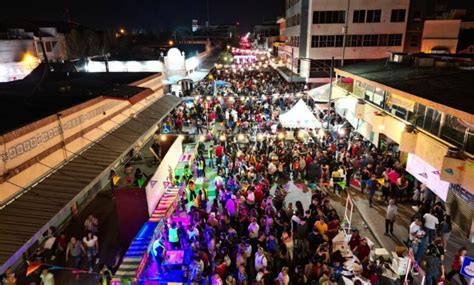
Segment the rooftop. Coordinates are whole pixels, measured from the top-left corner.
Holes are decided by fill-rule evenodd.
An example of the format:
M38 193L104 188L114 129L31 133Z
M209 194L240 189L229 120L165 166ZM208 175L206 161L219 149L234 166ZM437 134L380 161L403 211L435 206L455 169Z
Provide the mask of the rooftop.
M123 99L128 99L146 89L129 85L129 84L142 79L153 74L151 73L93 73L71 72L47 72L45 64L42 64L29 75L22 80L0 84L0 101L3 107L0 116L0 135L16 129L79 104L98 97L103 96L113 97Z
M98 188L95 179L99 177L103 178L116 163L117 159L125 155L139 139L159 122L180 103L180 99L174 96L164 96L139 113L133 120L129 120L123 125L113 130L102 139L93 142L91 146L41 181L15 200L0 210L0 270L2 272L15 261L30 247L34 244L49 226L58 220L70 209L72 203L85 199L86 192Z
M382 60L372 61L341 67L337 69L384 85L455 109L466 112L470 114L474 114L474 91L472 87L472 83L474 78L474 71L455 67L440 67L432 66L424 67L416 66L412 63L405 63L393 62L386 59Z

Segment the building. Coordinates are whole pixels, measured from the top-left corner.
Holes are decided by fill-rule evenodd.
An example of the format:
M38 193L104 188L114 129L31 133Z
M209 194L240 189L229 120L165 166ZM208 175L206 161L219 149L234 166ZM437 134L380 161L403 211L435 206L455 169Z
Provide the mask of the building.
M474 102L472 86L474 59L470 57L417 54L419 55L393 54L390 58L335 68L337 79L333 91L334 98L339 97L334 102L336 112L347 120L357 131L376 146L382 149L389 149L406 164L408 172L421 182L426 184L440 199L448 203L448 208L454 220L472 238L474 234L473 222L474 198Z
M423 30L425 20L429 19L433 20L442 18L447 16L449 0L410 0L407 23L407 27L406 34L404 42L404 51L410 53L415 53L420 52L421 45L421 41Z
M421 41L420 51L424 53L434 53L455 54L457 50L459 34L461 26L461 19L443 19L441 20L424 20L423 30L422 34Z
M272 48L274 42L279 42L280 36L280 27L277 23L272 22L266 23L259 25L254 26L253 34L254 42L259 47L265 50Z
M333 56L335 67L362 61L378 59L387 57L390 52L402 52L405 35L407 14L410 0L383 0L379 1L361 0L286 0L286 27L285 32L286 46L279 49L280 57L285 59L285 66L308 82L317 83L328 82L331 60Z
M48 26L37 25L41 23L4 23L6 24L0 25L0 82L5 82L22 79L27 75L43 61L47 57L49 61L56 62L60 62L68 59L68 55L64 31L62 28L58 30L54 23L42 23Z
M0 273L30 257L28 249L40 243L45 231L51 226L58 227L70 218L72 214L83 208L105 185L110 185L110 171L120 169L130 157L130 152L144 146L158 128L157 124L181 101L175 96L163 96L162 74L152 73L80 73L71 71L59 72L65 66L53 63L54 73L50 73L45 65L42 64L23 80L0 84L0 99L3 107L0 134L0 223L2 230L0 237Z
M459 54L474 54L474 21L466 21L468 20L461 22L461 28L459 34L457 50L458 55Z
M285 42L286 40L285 34L286 24L286 19L283 17L282 17L278 19L276 23L279 25L279 42Z

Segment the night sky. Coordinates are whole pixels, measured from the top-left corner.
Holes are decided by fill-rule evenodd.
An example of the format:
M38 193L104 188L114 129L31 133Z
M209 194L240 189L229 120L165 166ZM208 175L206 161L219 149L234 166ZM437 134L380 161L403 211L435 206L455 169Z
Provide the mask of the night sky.
M129 28L173 28L177 26L185 26L190 27L193 19L197 19L203 25L207 17L206 0L128 0L68 0L16 1L5 0L0 3L0 17L17 18L15 17L55 20L65 20L67 14L71 20L93 27L118 27L123 26ZM242 32L248 32L253 25L262 23L264 21L276 21L277 17L284 15L284 0L239 0L235 1L223 0L208 0L210 9L210 24L229 24L239 22Z

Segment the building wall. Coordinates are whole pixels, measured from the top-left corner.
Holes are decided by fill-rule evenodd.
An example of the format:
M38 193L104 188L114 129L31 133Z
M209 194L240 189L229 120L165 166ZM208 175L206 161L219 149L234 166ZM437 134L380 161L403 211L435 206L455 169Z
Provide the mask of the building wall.
M0 40L0 82L5 82L23 79L26 76L45 58L39 41L32 38L30 39L18 39ZM45 45L46 54L50 61L62 61L68 59L66 44L64 34L54 32L51 37L43 37L43 41ZM31 56L25 61L25 55Z
M338 66L342 58L349 60L364 60L377 59L387 57L390 52L403 52L408 15L409 0L309 0L301 0L295 5L286 10L286 16L287 26L285 32L288 45L295 45L292 37L301 37L295 42L299 43L299 57L305 60L300 62L299 74L311 82L310 75L313 68L308 60L329 60L334 56L336 66ZM344 36L346 33L347 37L343 38L340 42L351 43L350 36L354 35L385 35L391 34L401 35L399 44L395 45L379 45L379 36L377 36L377 46L360 46L354 47L347 43L345 50L342 44L334 47L315 47L313 44L313 36ZM314 11L346 11L347 23L314 23L313 20ZM366 22L367 10L381 10L380 21L374 23ZM401 9L405 10L404 22L391 22L392 9ZM354 23L354 10L365 10L364 23ZM290 18L299 13L301 14L300 25L292 26L287 22ZM308 2L308 10L303 9L306 2ZM308 22L308 29L302 25Z
M461 20L426 20L424 24L423 29L421 47L421 52L430 53L433 48L438 48L443 47L447 49L451 54L455 54L457 48L459 32L461 27Z
M158 88L153 91L147 91L150 95L132 105L131 101L107 98L98 98L82 104L89 106L81 108L73 107L71 113L60 118L52 116L0 137L1 162L0 167L0 174L4 177L0 184L0 205L7 201L48 173L54 168L62 164L77 153L105 135L107 135L106 131L110 131L126 121L138 111L142 110L163 96L162 88ZM157 77L151 77L148 82L140 82L139 85L156 84ZM64 132L61 136L60 124ZM32 129L26 133L24 129Z
M392 9L405 9L408 14L408 0L380 0L376 1L370 0L351 0L348 14L347 31L347 35L385 34L405 34L406 26L406 14L404 22L390 22ZM376 59L386 57L389 51L403 51L403 45L398 46L364 47L346 47L345 58L350 59ZM312 0L312 11L334 11L343 10L347 12L347 1L316 0ZM345 24L311 24L311 35L344 35L344 28ZM343 50L341 46L336 48L310 48L307 57L314 59L329 59L333 56L337 59L342 58ZM376 23L354 23L354 10L375 10L382 9L380 22ZM311 12L309 16L310 20L309 22L313 23L313 13ZM311 38L309 38L309 43L311 43Z
M433 167L442 172L451 167L455 173L461 172L457 181L464 189L474 193L474 161L467 160L460 162L459 166L450 166L446 158L449 149L452 145L420 129L416 133L413 140L404 139L405 125L410 123L399 118L368 102L364 106L359 121L356 117L357 111L357 99L365 98L358 93L355 87L353 93L349 96L338 99L335 102L338 113L344 116L353 126L358 126L357 130L368 140L370 140L377 145L379 134L384 134L398 144L402 150L410 149L410 152L414 154ZM381 119L376 113L382 113L386 115ZM395 94L402 96L403 92L400 91ZM341 89L335 85L334 89ZM378 87L383 89L383 86L379 85ZM409 100L414 97L406 99Z
M30 39L23 39L19 40L0 40L0 64L9 63L21 62L25 54L29 54L38 58L39 57L37 48L34 41Z

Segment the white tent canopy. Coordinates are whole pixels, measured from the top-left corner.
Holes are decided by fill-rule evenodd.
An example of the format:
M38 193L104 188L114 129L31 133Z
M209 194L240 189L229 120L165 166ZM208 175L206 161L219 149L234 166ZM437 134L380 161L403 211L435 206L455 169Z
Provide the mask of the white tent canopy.
M301 98L289 111L285 113L280 115L279 119L281 124L284 128L305 128L314 129L321 128L321 124L317 118L314 115L310 109Z
M327 103L329 102L330 88L330 83L328 83L326 84L310 90L308 92L309 96L311 96L314 101L318 103Z

